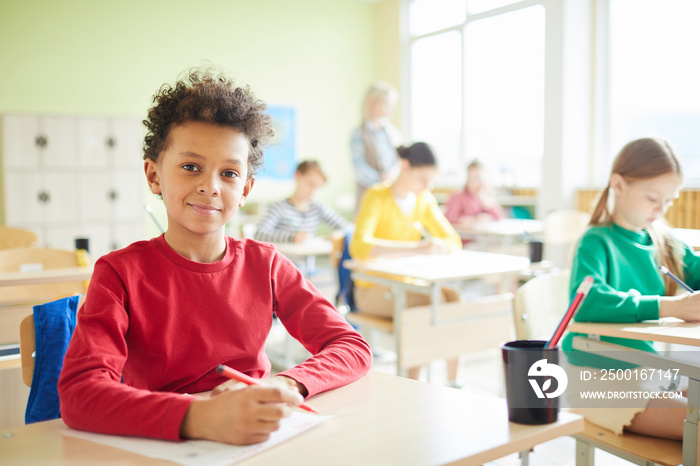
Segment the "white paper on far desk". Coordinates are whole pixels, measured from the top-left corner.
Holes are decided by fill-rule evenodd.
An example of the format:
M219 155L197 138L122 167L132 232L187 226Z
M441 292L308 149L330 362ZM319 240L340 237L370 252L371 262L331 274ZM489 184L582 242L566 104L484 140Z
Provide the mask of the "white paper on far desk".
M301 413L294 411L289 418L283 419L279 430L272 433L270 438L262 443L246 446L237 446L203 440L189 440L180 443L135 437L116 436L99 434L70 429L62 431L63 434L154 458L161 459L187 466L209 465L207 466L230 465L268 449L321 423L334 416L323 416Z

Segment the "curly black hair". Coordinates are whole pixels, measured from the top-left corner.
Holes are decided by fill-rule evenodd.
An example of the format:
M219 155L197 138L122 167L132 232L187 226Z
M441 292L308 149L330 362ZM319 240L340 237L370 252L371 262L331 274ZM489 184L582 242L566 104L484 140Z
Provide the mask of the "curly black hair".
M209 69L192 68L187 72L185 77L178 80L173 87L165 83L153 97L153 105L148 112L148 118L142 122L148 130L144 140L144 159L157 160L160 153L167 148L167 139L170 131L173 127L190 121L207 122L234 128L245 134L250 142L248 161L248 178L254 176L263 166L263 146L273 135L271 118L265 111L267 107L265 103L256 99L249 87L236 87L232 81L221 74L216 75Z

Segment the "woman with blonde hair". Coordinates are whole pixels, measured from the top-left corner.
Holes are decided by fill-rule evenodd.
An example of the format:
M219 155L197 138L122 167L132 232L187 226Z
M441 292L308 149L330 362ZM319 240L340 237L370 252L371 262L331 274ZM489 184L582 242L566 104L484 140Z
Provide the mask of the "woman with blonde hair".
M396 147L400 146L401 138L400 133L389 121L398 100L398 93L396 89L388 84L381 82L376 82L367 90L363 105L363 120L360 126L353 131L350 143L356 182L356 209L359 208L360 201L365 190L376 183L389 179L395 178L398 173L399 162L396 153Z

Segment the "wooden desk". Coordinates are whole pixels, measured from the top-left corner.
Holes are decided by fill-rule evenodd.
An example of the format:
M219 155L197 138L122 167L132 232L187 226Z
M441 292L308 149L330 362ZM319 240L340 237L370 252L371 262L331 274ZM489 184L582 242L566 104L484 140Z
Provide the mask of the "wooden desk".
M543 222L538 220L508 218L496 221L488 222L480 222L476 223L469 228L461 229L463 228L456 229L463 240L470 240L474 242L470 247L479 250L494 250L506 254L512 253L514 244L521 244L529 241L531 237L541 235L544 231L544 226Z
M481 222L475 223L471 229L463 230L459 234L468 235L481 235L511 238L516 238L524 236L540 234L544 232L544 225L542 221L529 219L522 219L509 218L491 222Z
M672 231L672 235L684 242L696 251L700 250L700 230L696 229L674 228Z
M683 449L683 464L694 465L700 461L700 432L698 428L700 404L700 356L693 362L673 358L672 355L663 356L601 341L596 337L603 336L662 342L700 347L700 323L688 323L673 319L663 319L658 321L650 321L632 324L584 323L571 323L567 329L572 332L585 333L590 337L575 337L573 343L573 348L585 351L616 351L616 359L622 359L621 354L625 355L625 361L665 370L671 367L679 370L680 374L687 376L689 381L687 416L684 426Z
M305 274L312 273L315 269L315 256L328 255L332 252L332 242L322 238L315 237L299 243L275 243L277 250L292 260L296 258L304 259L306 266Z
M581 431L584 426L583 417L562 411L557 423L537 426L528 426L508 423L505 399L415 381L381 373L372 372L353 384L313 397L309 401L318 411L335 417L287 441L242 462L246 466L283 464L326 465L442 465L446 464L477 465L517 452L526 451L537 444ZM8 464L50 463L56 465L94 465L109 461L115 464L170 464L124 451L61 435L60 431L67 428L61 419L0 431L0 458Z
M397 367L400 374L404 374L407 368L422 365L432 359L456 357L460 354L492 346L511 337L512 319L512 295L502 295L490 305L487 298L483 301L441 304L441 287L449 282L472 280L488 277L500 277L504 282L511 277L516 276L529 267L529 259L516 256L463 250L450 254L422 255L397 258L386 258L369 261L346 261L346 267L353 271L353 279L372 282L390 287L394 296L393 330L396 339ZM430 295L429 318L424 315L421 308L405 309L408 290ZM411 322L415 324L408 332L404 332L406 324ZM431 348L441 348L440 352L434 352ZM414 340L411 344L406 339L410 336Z
M529 259L523 257L473 251L462 250L448 254L418 255L395 258L385 258L367 261L346 261L346 266L355 272L356 277L363 280L374 281L379 277L402 283L410 282L424 286L432 286L436 288L442 283L459 280L470 280L482 278L488 276L509 276L516 275L530 266Z
M86 267L77 267L55 268L34 272L24 272L0 273L0 287L5 286L15 286L80 281L90 280L94 268L91 265Z

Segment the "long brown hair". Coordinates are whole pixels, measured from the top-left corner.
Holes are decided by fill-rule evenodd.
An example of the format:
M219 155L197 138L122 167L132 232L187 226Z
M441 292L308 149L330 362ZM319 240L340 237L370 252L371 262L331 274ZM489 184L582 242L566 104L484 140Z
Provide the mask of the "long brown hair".
M641 138L630 142L623 147L617 156L612 167L611 174L619 174L627 183L673 173L682 178L682 170L675 152L668 142L659 138ZM657 262L666 267L683 280L683 264L680 248L678 243L666 228L651 224L647 229L656 251ZM610 182L607 186L599 195L588 225L608 225L612 223L612 213L609 207ZM675 295L677 288L677 283L667 277L664 277L666 295Z

